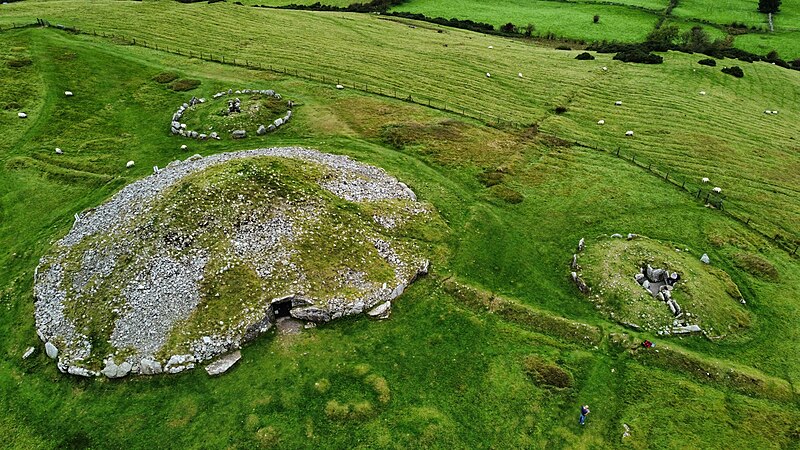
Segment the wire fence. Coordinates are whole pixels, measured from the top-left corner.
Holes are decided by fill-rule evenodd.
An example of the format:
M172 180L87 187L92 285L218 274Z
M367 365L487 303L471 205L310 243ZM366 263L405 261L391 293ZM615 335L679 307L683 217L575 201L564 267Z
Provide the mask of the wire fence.
M534 127L536 124L527 124L505 119L499 116L459 105L427 95L396 88L344 80L340 77L304 71L284 65L262 63L261 61L227 57L224 54L189 50L157 44L140 39L109 32L92 30L89 31L57 23L54 28L73 33L112 39L121 44L137 46L186 57L233 66L291 76L325 84L334 84L371 94L404 101L476 120L489 126L520 129ZM575 146L611 154L644 170L683 191L698 201L737 221L773 243L796 258L800 249L800 234L769 222L750 210L732 201L723 192L718 192L695 180L675 171L659 162L631 151L613 150L582 142L574 141ZM44 19L39 19L33 24L13 24L4 28L53 27L51 23ZM539 133L561 141L558 136L547 133Z

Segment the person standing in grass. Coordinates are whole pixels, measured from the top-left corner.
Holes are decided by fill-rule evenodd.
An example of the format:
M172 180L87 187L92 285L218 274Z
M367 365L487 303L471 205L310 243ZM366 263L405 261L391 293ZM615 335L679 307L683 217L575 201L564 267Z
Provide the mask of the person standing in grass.
M590 413L589 406L590 405L584 405L581 407L579 423L580 425L584 425L585 423L586 416Z

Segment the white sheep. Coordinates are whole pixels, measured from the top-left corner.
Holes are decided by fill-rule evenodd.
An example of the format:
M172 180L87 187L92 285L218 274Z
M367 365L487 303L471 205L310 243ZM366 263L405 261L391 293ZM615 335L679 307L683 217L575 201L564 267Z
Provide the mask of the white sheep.
M65 96L69 97L73 96L73 92L69 91L66 91L64 92Z
M336 89L340 90L344 89L344 86L340 84L338 84L334 87L336 87Z
M596 123L599 125L604 125L605 121L601 119L602 120L600 120Z
M602 66L602 70L604 71L607 71L608 69L608 68L604 66L603 68Z
M128 161L126 165L126 168L130 168L134 167L135 164L133 160L129 161Z
M625 135L628 136L633 136L634 134L635 133L631 130L627 130L629 131L626 131Z
M521 78L523 78L523 74L520 72L519 74L518 72L518 77Z
M27 118L27 114L23 112L19 112L18 115L19 118Z
M493 47L494 46L490 45L489 44L488 49L493 49Z
M490 78L491 76L491 74L487 72L486 75L487 78Z
M188 146L184 144L185 145L181 145L180 149L183 151L187 150Z
M767 114L771 114L771 110L765 110L764 113Z
M622 106L622 101L616 101L615 104L617 106Z
M703 177L702 180L703 183L708 183L710 181L709 178L705 177Z
M771 114L778 114L778 111L777 110L773 110L772 112L771 110Z
M700 92L699 94L704 96L705 94L706 96L706 92L704 91L700 91Z
M718 194L721 193L721 188L719 187L715 187L711 190L714 192Z
M62 149L58 148L55 148L55 153L59 155L63 154L63 153Z

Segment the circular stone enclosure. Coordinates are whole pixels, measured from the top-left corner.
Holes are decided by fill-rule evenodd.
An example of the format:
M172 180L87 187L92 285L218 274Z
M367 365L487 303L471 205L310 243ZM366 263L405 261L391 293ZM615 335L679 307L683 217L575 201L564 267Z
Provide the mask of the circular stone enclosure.
M176 373L235 349L269 329L281 315L320 323L378 308L400 295L408 284L427 271L426 244L417 239L440 221L430 206L417 202L414 192L381 169L339 156L301 148L271 148L199 157L173 162L160 172L130 184L105 203L78 216L70 232L41 258L34 281L36 330L61 371L83 376Z
M656 332L661 335L701 333L709 337L718 338L735 333L750 325L750 313L743 304L742 296L738 288L725 271L703 263L695 256L678 248L638 235L635 239L613 238L603 238L587 243L584 251L578 254L580 276L590 288L588 298L602 311L612 319L631 328ZM667 282L669 275L674 277Z
M215 93L211 100L194 97L178 107L170 122L170 130L172 134L197 139L220 139L225 135L240 138L255 134L262 135L274 131L292 119L294 103L286 100L279 94L272 90L244 89L235 91L231 90Z

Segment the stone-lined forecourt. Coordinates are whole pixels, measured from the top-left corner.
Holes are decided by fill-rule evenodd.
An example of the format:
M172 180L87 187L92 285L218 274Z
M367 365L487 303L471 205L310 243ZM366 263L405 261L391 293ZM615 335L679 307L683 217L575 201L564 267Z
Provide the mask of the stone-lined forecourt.
M391 230L416 217L422 219L433 212L418 202L413 191L381 169L348 158L295 146L234 152L173 162L157 173L126 186L104 204L77 215L73 228L41 259L34 279L36 331L61 371L77 375L116 378L131 374L177 373L240 348L273 325L278 308L296 318L312 322L325 322L344 316L372 312L374 317L385 317L391 309L389 303L428 268L428 260L418 255L416 244L393 237ZM306 268L299 242L325 229L330 211L321 198L330 194L352 204L375 205L373 216L356 217L371 224L355 230L343 229L340 234L318 237L365 252L360 258L386 267L379 282L368 266L357 269L337 260L331 276L342 292L322 293L313 289L321 256ZM280 177L282 172L262 171L253 176L269 178L264 188L208 202L204 194L222 186L236 186L243 169L229 164L270 161L293 161L297 170L315 174L311 183L315 188L282 197L269 191L268 200L256 196L269 190L271 177ZM259 292L243 292L242 303L225 304L225 319L199 321L214 299L204 283L224 279L225 274L240 267L260 282L271 298L259 298ZM200 185L203 189L186 203L169 204L176 195ZM190 218L189 225L169 222L180 215ZM280 283L280 295L272 293L273 280ZM217 178L201 179L214 168ZM307 192L318 192L317 198L307 198ZM181 350L165 354L165 348ZM291 186L294 178L280 187Z

